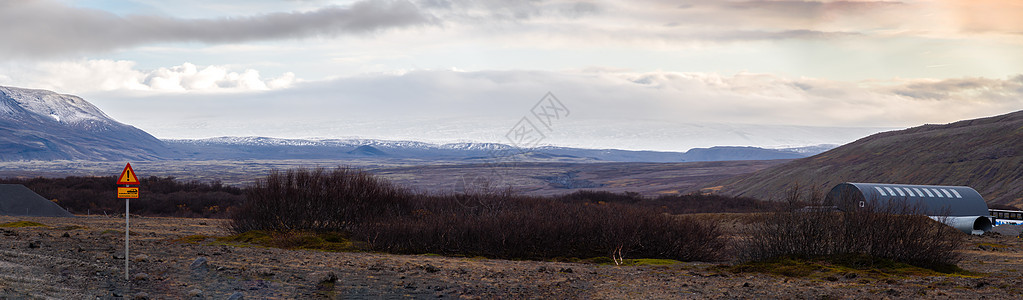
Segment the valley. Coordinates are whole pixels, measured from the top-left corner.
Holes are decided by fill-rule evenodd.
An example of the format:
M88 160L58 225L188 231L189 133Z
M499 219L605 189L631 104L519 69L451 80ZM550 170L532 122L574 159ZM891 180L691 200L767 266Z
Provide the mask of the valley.
M458 161L430 161L411 159L383 159L366 158L347 160L255 160L233 161L212 160L208 161L132 161L132 166L140 176L174 177L181 181L221 182L228 185L243 186L251 184L274 169L333 167L341 165L361 168L405 187L431 193L461 193L467 184L489 184L495 189L504 189L510 185L516 192L528 195L546 195L565 194L584 189L620 192L634 192L649 196L696 191L711 182L780 165L788 160L663 163L609 162L599 163L542 162L511 162L498 166L482 163L471 164ZM36 177L97 176L115 176L123 166L123 162L97 161L30 161L26 162L0 162L0 177L30 178Z

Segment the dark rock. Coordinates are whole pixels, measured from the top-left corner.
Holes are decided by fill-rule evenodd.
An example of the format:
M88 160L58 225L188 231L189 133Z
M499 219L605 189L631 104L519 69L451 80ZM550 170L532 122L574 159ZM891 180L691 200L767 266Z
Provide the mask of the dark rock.
M188 292L188 296L192 298L201 297L203 296L203 291L199 289L196 288L189 291Z
M423 269L429 273L435 273L439 271L440 271L440 269L430 264L428 264L424 266Z
M71 237L70 236L70 234L66 232L62 234L62 237L67 238Z
M565 273L572 273L574 272L573 269L569 268L563 268L559 271Z
M743 285L743 287L751 287L751 284L749 282L745 282Z
M208 259L204 257L200 257L196 259L190 264L190 269L194 272L204 272L208 270Z
M148 274L144 273L136 273L133 277L132 275L132 279L136 281L144 281L149 280L150 276Z
M339 279L336 273L332 272L326 272L324 273L316 274L314 278L320 283L334 283L338 281Z

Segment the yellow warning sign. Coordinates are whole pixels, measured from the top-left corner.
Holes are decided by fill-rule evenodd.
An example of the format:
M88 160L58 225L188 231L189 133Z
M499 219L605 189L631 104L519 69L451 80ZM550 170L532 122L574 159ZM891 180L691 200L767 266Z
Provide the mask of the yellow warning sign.
M117 190L117 194L118 198L123 199L135 199L139 198L139 188L137 187L118 187Z
M120 185L138 185L140 184L138 179L129 162L124 169L119 177L117 184Z

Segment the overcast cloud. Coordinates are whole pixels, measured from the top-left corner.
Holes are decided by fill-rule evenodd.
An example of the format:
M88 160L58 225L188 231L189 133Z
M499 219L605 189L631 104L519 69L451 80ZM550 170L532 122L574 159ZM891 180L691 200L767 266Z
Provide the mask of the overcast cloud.
M1023 21L1023 4L1013 0L933 1L657 0L613 1L584 0L478 1L466 0L166 1L148 0L0 0L0 85L47 89L84 96L112 116L161 137L192 138L225 135L403 138L425 137L496 141L548 90L571 106L573 116L558 134L579 146L602 147L627 140L630 148L684 150L688 132L706 125L736 132L752 146L776 143L750 136L750 128L769 128L759 132L769 135L804 134L824 143L836 127L904 127L995 115L1023 109ZM838 142L869 131L845 131ZM795 129L783 126L817 126L828 130Z
M568 39L576 43L637 42L641 45L662 42L684 45L703 42L727 42L784 39L822 40L861 36L886 37L894 35L947 37L964 33L1018 34L1023 31L1023 9L1010 1L971 1L968 6L956 1L897 2L891 1L727 1L707 0L677 1L646 0L630 1L578 1L568 0L528 1L408 0L362 1L324 6L318 9L237 15L213 18L183 18L168 14L117 14L97 9L69 6L54 0L13 0L0 3L0 54L4 56L45 58L60 55L103 52L153 44L193 42L215 44L351 35L414 27L428 27L467 32L471 38L487 33L510 39L535 38L541 33L551 40Z
M282 12L242 17L229 17L214 19L183 19L164 16L142 15L121 16L104 11L70 7L50 0L14 0L0 2L0 55L38 57L94 51L104 51L156 43L195 42L216 44L277 39L301 38L322 35L327 36L368 33L386 29L431 24L434 18L424 14L411 2L403 0L374 1L367 0L344 6L331 6L308 12Z
M175 97L157 93L130 94L94 93L89 98L111 108L108 114L165 136L177 137L192 136L253 135L261 130L269 130L279 137L324 137L315 128L341 136L370 135L384 128L413 137L436 135L435 128L449 128L455 138L501 142L498 137L549 90L571 108L573 122L599 124L627 136L644 136L664 128L635 128L644 121L667 126L678 123L787 125L829 127L904 127L995 115L1023 107L1023 76L1001 79L979 78L850 82L811 78L789 78L768 74L743 73L734 75L664 72L638 73L597 71L581 72L497 71L475 72L444 71L415 71L397 75L371 75L296 84L290 88L255 94L192 94L188 97ZM175 113L162 116L128 114L124 109ZM572 134L579 138L596 132ZM478 128L490 128L491 132L479 132ZM591 147L599 147L601 141L594 141ZM392 128L397 124L405 131ZM651 139L651 145L662 143Z
M240 92L263 91L290 87L298 80L293 73L286 73L273 77L265 77L254 69L235 70L228 66L215 65L209 66L198 66L187 62L177 66L146 70L138 69L135 62L122 60L82 60L74 61L46 62L0 67L0 74L19 74L15 77L0 75L0 85L22 86L74 94L108 91L135 91L178 94L183 92L206 93Z

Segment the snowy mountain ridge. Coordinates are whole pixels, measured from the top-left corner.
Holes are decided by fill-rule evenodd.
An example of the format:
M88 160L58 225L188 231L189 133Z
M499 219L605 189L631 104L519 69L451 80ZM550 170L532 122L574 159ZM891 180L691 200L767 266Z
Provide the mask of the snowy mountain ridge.
M98 123L106 125L119 123L108 116L95 106L81 98L76 96L60 94L51 91L31 89L25 89L0 86L0 93L5 101L0 101L0 111L11 117L19 107L30 113L51 119L55 122L70 125L93 127Z
M42 90L0 87L0 145L0 161L44 160L176 160L329 159L342 161L352 159L408 159L420 161L460 161L476 163L496 158L541 162L680 162L684 161L784 159L808 156L814 152L828 147L778 153L778 149L767 149L748 147L718 147L700 150L698 155L674 151L654 151L580 148L549 146L521 149L509 144L482 142L433 143L407 140L387 140L358 138L340 139L292 139L250 136L246 137L227 136L190 140L160 140L137 128L118 122L87 101L79 97Z
M386 148L391 148L433 150L437 149L473 151L487 151L513 149L513 146L497 143L489 143L467 142L438 144L425 142L401 140L357 139L295 139L264 137L240 137L227 136L199 139L167 139L166 142L200 145L226 145L249 146L310 146L333 147L347 147L370 146Z
M174 154L164 143L143 131L112 119L95 106L81 98L48 91L7 87L0 87L0 157L0 161L51 160L141 160L171 158Z

